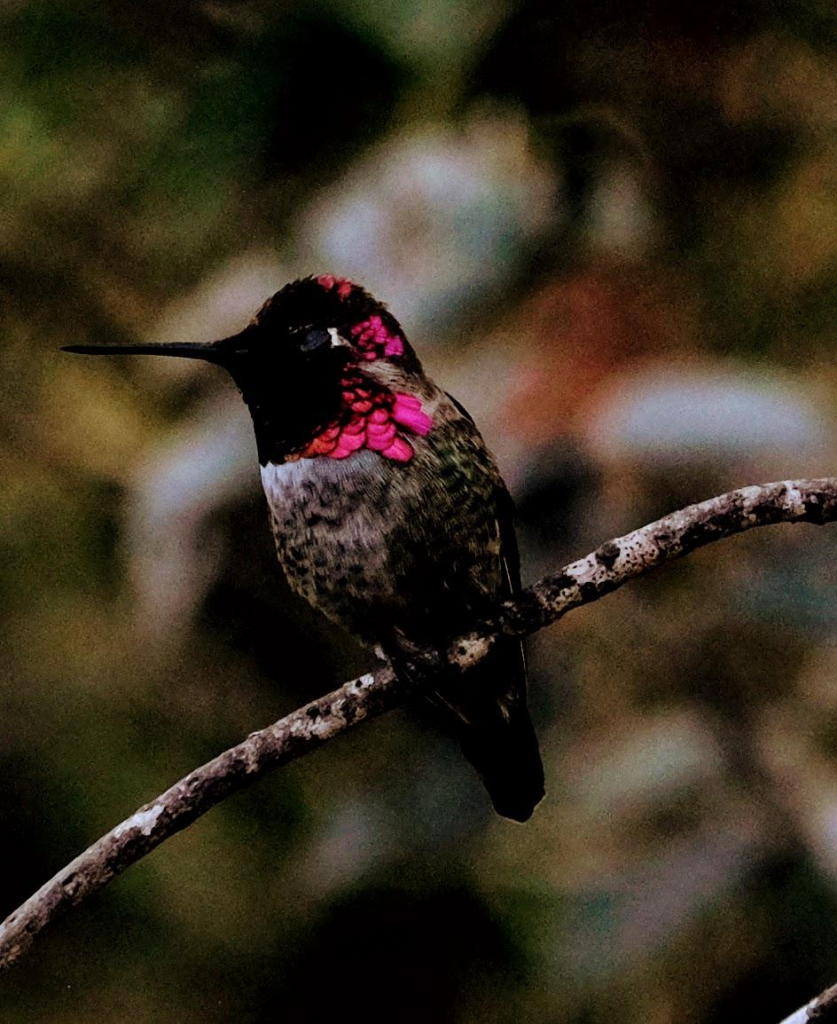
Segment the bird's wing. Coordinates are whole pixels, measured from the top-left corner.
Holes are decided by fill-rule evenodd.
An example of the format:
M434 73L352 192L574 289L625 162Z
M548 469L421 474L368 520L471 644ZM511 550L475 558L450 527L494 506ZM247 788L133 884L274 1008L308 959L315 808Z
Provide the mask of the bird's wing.
M514 502L503 484L497 490L497 520L500 536L500 553L507 589L508 596L513 596L521 591L519 550L514 525ZM473 424L473 418L464 406L450 393L446 392L447 396L459 412Z
M497 520L500 534L500 554L508 589L509 596L513 596L521 592L520 561L518 544L514 524L514 502L505 487L501 487L497 496L498 516Z
M480 774L498 813L519 821L527 820L544 793L544 773L535 732L526 705L526 662L523 641L502 640L482 663L469 673L464 685L456 686L457 697L451 700L449 694L435 696L437 701L446 705L456 717L458 735L463 753ZM503 577L500 597L512 597L521 590L519 552L514 526L514 508L512 499L502 482L498 480L495 498ZM448 396L462 415L473 422L467 411L452 396Z

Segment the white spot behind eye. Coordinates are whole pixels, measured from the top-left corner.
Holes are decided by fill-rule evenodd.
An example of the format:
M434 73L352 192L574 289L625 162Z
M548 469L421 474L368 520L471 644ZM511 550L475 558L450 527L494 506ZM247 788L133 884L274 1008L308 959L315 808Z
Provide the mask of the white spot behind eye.
M331 338L331 347L333 348L341 346L347 346L347 342L342 339L336 328L328 328L327 330Z

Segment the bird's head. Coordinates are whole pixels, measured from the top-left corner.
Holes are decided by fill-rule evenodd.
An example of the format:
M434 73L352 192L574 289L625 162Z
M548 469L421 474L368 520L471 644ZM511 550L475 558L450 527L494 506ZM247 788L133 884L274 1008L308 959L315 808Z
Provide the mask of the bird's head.
M408 436L426 434L432 425L413 390L422 377L421 366L395 317L364 289L344 279L323 275L291 282L264 303L248 326L237 335L214 342L105 346L67 346L66 351L87 354L143 354L197 358L220 365L231 374L252 414L262 463L314 457L345 458L365 447L397 462L408 462L414 453Z

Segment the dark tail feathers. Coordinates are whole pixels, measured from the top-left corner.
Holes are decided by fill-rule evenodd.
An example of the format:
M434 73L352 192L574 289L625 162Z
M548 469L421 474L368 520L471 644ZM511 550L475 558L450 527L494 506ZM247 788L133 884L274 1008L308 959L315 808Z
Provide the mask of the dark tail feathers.
M508 719L503 715L500 705L496 704L484 709L467 724L460 723L459 738L463 754L478 772L498 813L503 816L521 822L527 821L544 795L544 773L535 732L525 702L519 701L511 707Z

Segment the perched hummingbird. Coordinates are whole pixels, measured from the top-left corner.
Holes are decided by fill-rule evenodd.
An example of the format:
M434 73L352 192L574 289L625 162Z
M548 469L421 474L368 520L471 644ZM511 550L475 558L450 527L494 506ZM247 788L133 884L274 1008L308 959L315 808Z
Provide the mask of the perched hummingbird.
M242 333L212 343L67 347L68 351L89 354L149 354L203 359L224 367L232 376L251 412L277 555L292 588L320 610L395 661L408 643L427 643L440 648L521 588L510 498L494 462L468 412L429 379L394 316L362 288L345 279L324 275L291 282L266 301ZM441 680L431 699L444 708L466 758L475 766L499 814L520 821L528 819L545 792L537 740L526 705L526 667L521 643L501 639L487 658L459 679Z

